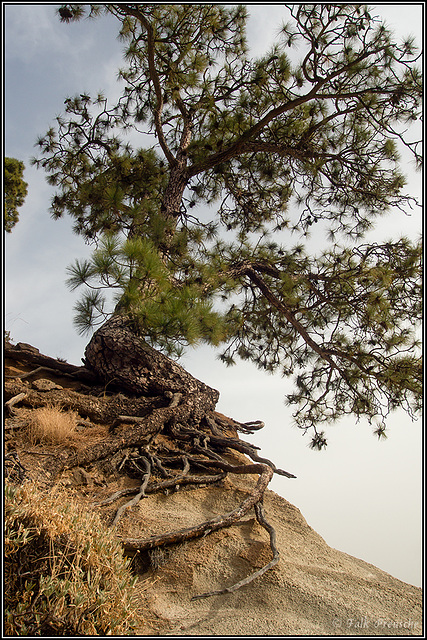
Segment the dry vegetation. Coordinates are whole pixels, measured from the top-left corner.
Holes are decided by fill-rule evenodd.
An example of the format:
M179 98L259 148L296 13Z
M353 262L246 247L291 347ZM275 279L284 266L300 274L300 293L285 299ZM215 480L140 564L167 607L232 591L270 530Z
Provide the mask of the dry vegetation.
M27 428L27 436L31 444L38 444L42 443L51 444L61 444L66 445L75 438L78 414L72 411L65 411L59 407L53 406L48 406L37 409L32 412Z
M43 491L32 483L26 483L19 487L7 484L5 494L5 635L96 635L131 634L135 623L134 578L113 531L106 529L96 513L89 513L62 491L57 490Z

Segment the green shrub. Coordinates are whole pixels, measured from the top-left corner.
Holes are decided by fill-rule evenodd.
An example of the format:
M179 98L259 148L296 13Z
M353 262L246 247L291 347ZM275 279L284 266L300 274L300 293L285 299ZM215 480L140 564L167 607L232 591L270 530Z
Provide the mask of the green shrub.
M5 635L57 636L66 635L130 635L136 623L134 589L136 580L130 572L129 563L124 557L120 546L112 531L107 530L96 513L89 513L63 492L44 492L31 483L18 487L7 484L5 490Z

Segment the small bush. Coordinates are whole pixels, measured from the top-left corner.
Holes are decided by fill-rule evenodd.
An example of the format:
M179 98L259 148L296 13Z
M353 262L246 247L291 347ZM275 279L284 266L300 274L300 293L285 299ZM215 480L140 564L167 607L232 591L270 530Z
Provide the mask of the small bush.
M18 487L5 484L5 634L9 636L131 635L136 621L133 591L136 581L130 572L129 565L113 532L106 529L97 514L89 513L63 492L44 492L31 483Z
M28 422L27 433L28 437L32 444L44 443L47 444L66 444L67 441L71 440L76 436L77 414L72 411L64 411L57 407L51 406L46 406L32 411Z

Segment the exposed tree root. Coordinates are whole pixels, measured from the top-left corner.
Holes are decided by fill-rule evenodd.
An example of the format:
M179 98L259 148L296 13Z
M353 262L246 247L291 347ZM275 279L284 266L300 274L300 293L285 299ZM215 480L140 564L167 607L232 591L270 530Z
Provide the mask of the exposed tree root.
M26 392L22 392L14 396L7 401L5 403L5 415L8 416L13 415L13 406L17 404L23 400L26 396Z
M161 492L167 492L171 489L177 490L181 486L192 484L195 485L205 485L217 483L222 480L227 476L227 472L213 475L180 475L162 482L155 482L146 487L146 494L151 494ZM119 490L109 497L100 502L94 503L94 506L98 506L100 507L108 505L122 498L139 492L139 487L130 487Z
M83 366L77 366L43 355L36 348L21 342L14 346L6 342L4 343L4 355L6 359L9 358L17 362L23 363L26 365L34 365L38 368L43 367L51 370L57 375L62 375L67 374L77 380L81 380L93 384L99 382L93 372ZM35 374L34 369L29 374ZM27 374L23 374L27 378Z
M222 595L227 593L231 593L250 583L277 564L279 560L279 552L276 546L276 534L274 528L266 520L263 511L262 502L261 500L254 505L255 511L258 522L269 532L270 538L270 544L273 554L272 560L267 564L257 571L231 586L218 590L203 593L192 597L191 600L193 600L210 597L216 595Z
M263 568L230 587L194 596L200 598L232 592L259 577L277 563L279 556L273 527L265 519L262 508L263 495L274 473L291 478L296 476L276 467L271 461L257 454L258 448L237 437L237 432L250 433L265 426L259 420L242 424L215 412L218 393L192 377L175 363L171 364L145 345L139 346L141 360L134 361L132 335L122 333L125 354L129 361L124 370L135 372L135 380L127 385L126 396L121 391L108 396L103 390L108 386L105 377L102 381L85 367L75 367L46 357L26 345L18 349L9 348L8 358L36 367L21 375L10 376L5 385L6 405L9 413L17 403L34 408L55 404L72 410L95 423L108 426L108 435L77 449L63 447L51 454L43 452L46 459L43 466L53 483L67 469L87 467L108 460L120 474L139 478L140 486L122 489L92 505L101 508L127 496L133 497L118 507L112 520L113 527L133 507L150 494L178 490L181 485L208 486L221 481L229 474L258 474L258 480L250 492L236 508L229 512L189 527L142 538L122 538L121 543L129 555L194 539L237 523L254 507L258 523L269 533L273 559ZM91 385L81 392L58 388L42 391L32 388L31 377L42 374L92 380ZM92 358L109 344L106 336L100 335L88 351ZM11 457L7 462L20 480L23 470ZM240 454L247 456L253 462L231 463L227 457L234 461ZM134 398L129 393L130 387L137 394ZM148 360L151 369L148 373L145 367ZM168 390L168 376L173 378ZM107 367L108 363L106 358L102 366ZM159 374L153 374L157 365ZM118 329L113 323L113 333Z
M237 508L225 514L216 517L194 526L167 533L140 539L136 538L128 538L122 540L122 544L125 550L129 552L134 552L148 550L160 546L174 544L183 542L193 538L197 538L217 530L230 526L241 519L262 497L273 475L273 471L269 466L259 464L237 465L230 465L226 463L208 461L214 466L218 466L232 473L245 474L250 474L259 473L259 479L254 489L241 503Z
M127 509L138 504L142 497L146 497L145 491L147 487L150 478L151 472L151 468L150 463L148 459L144 457L141 457L145 465L145 472L143 481L136 496L118 509L112 523L112 527L116 525L122 513Z
M150 412L154 408L167 406L169 402L167 398L161 396L133 398L118 394L107 396L100 391L100 396L97 395L97 389L91 389L92 393L81 393L68 389L64 390L54 389L47 391L37 391L18 379L5 381L5 396L6 400L12 399L20 394L25 393L20 399L22 405L34 408L45 406L49 404L56 405L78 412L82 417L88 418L94 422L113 426L120 415L142 417Z

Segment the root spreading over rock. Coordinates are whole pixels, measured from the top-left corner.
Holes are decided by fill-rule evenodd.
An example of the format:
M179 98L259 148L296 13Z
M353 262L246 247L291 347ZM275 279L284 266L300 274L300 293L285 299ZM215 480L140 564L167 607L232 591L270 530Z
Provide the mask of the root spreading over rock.
M101 500L93 500L92 506L102 512L108 506L110 526L115 527L125 553L132 556L204 536L237 523L252 509L260 526L268 532L272 558L263 567L232 586L193 596L199 598L235 591L260 576L277 563L279 556L275 540L275 532L263 512L263 495L274 473L293 478L293 474L277 468L272 462L260 456L256 447L238 438L238 432L249 434L263 426L261 422L240 423L214 411L219 394L190 375L178 365L139 340L136 348L133 334L116 321L94 336L86 351L85 367L77 367L42 355L28 345L6 345L6 362L8 366L5 387L7 419L7 458L6 473L13 482L22 483L27 473L28 459L39 460L39 481L52 485L67 476L90 486L96 473L103 487ZM217 486L224 482L228 474L258 475L258 480L237 506L225 513L180 529L129 536L119 531L121 522L148 494L177 492L181 487ZM25 448L25 437L20 451L14 445L19 432L19 411L48 406L73 411L79 435L54 446L48 442ZM117 490L118 479L123 486Z

